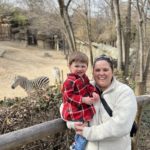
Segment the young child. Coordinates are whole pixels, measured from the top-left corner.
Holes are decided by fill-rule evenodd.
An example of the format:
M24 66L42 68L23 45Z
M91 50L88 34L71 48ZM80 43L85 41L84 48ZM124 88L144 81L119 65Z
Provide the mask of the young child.
M72 53L69 58L69 66L70 72L67 76L67 78L63 84L62 92L63 96L63 98L62 117L65 121L80 122L84 123L86 126L88 123L93 117L95 113L95 109L93 105L93 103L94 103L99 100L99 96L96 92L96 91L95 87L90 84L88 78L85 73L86 73L88 66L88 57L83 53L78 51ZM79 135L75 135L75 143L73 144L71 149L76 150L84 150L87 143L87 140L83 137Z

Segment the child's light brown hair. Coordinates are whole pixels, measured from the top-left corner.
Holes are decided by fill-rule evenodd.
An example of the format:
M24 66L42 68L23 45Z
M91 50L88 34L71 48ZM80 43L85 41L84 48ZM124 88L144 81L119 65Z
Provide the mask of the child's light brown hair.
M71 53L68 60L69 65L70 65L74 62L76 62L85 63L88 67L88 62L89 60L86 54L83 53L79 51L78 51Z

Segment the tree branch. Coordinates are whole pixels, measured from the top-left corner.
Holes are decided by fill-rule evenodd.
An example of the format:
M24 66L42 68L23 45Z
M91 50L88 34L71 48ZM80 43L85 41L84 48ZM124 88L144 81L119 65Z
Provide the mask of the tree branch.
M72 0L69 0L66 6L66 8L67 10Z

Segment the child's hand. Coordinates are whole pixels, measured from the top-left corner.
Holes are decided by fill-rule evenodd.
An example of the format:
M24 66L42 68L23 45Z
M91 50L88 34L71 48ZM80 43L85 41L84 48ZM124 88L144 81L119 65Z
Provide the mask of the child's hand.
M95 102L96 102L100 99L99 95L95 92L93 92L92 95L93 97Z
M79 122L74 124L75 128L76 134L78 134L82 135L83 130L85 126L83 123Z
M82 99L82 103L88 104L89 105L93 105L91 104L95 103L95 101L93 97L83 97Z

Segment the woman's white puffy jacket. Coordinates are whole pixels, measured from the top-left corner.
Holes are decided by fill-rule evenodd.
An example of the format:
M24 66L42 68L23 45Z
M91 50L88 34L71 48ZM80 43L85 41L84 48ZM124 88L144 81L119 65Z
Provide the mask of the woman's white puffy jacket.
M83 135L88 141L88 143L86 147L86 150L131 150L131 144L130 131L136 115L137 109L137 105L136 98L132 89L128 86L118 81L114 78L111 85L107 90L103 92L103 96L106 101L110 107L113 111L113 115L111 118L109 115L106 111L101 102L102 101L98 101L95 105L96 113L93 119L90 124L91 124L90 127L85 127L83 131Z

